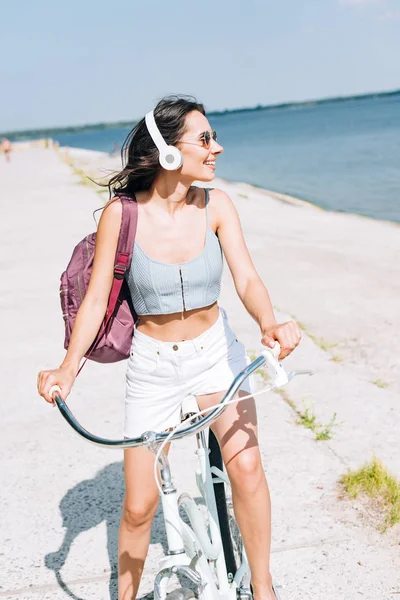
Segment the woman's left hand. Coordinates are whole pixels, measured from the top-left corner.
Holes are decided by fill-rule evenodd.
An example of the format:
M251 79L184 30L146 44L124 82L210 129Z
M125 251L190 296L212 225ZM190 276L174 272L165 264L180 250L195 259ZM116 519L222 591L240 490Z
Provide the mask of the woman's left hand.
M291 353L298 345L301 339L301 332L299 327L295 321L290 321L280 324L275 323L264 327L263 326L261 343L269 348L273 347L275 341L279 342L281 349L279 360L283 359Z

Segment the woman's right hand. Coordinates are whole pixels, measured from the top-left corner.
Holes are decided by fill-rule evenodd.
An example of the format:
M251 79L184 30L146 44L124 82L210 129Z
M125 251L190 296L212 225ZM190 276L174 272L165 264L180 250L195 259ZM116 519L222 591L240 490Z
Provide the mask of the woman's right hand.
M65 367L61 367L57 369L40 371L38 375L37 388L38 386L38 393L49 403L54 404L54 399L49 394L50 388L56 384L61 390L60 396L64 401L69 394L76 377L77 372L76 368Z

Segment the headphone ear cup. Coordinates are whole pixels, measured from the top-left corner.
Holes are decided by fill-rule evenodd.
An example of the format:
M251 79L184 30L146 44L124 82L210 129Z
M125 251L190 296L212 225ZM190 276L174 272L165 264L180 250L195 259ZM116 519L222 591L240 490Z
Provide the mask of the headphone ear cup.
M181 151L177 147L169 145L162 149L159 154L159 161L162 167L167 170L177 170L182 166L183 162L183 157Z

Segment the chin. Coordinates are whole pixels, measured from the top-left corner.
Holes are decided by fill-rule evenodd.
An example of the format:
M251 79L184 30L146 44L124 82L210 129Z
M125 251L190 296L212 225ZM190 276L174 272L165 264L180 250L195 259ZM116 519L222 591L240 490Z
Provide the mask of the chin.
M215 172L210 172L207 174L206 175L203 171L200 175L200 172L198 177L196 177L197 182L198 181L209 182L214 180L215 176Z

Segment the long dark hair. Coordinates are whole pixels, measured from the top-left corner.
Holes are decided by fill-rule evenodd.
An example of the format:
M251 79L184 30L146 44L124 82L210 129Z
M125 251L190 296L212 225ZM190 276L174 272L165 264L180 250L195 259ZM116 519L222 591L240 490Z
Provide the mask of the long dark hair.
M121 153L123 169L109 180L108 185L110 197L119 193L133 196L135 192L149 189L161 167L159 161L159 153L147 129L144 118L142 118L129 133L122 146ZM204 106L196 101L192 96L182 96L172 95L160 100L154 110L154 116L159 130L168 145L175 145L181 138L185 129L185 116L192 111L198 111L205 115Z

